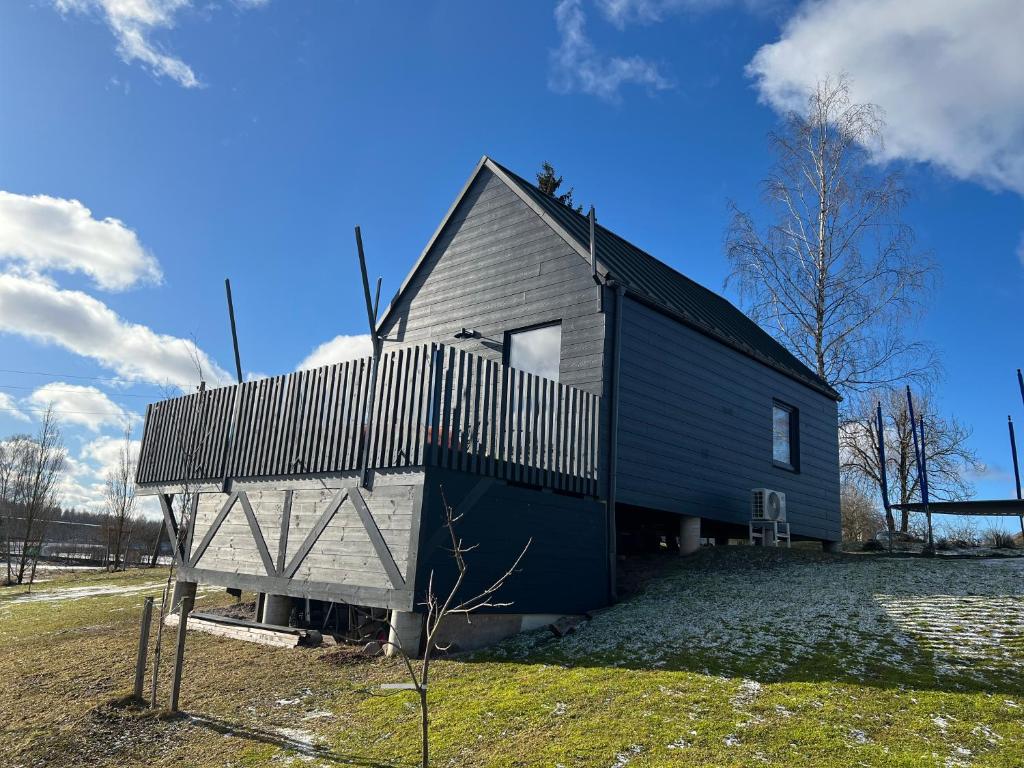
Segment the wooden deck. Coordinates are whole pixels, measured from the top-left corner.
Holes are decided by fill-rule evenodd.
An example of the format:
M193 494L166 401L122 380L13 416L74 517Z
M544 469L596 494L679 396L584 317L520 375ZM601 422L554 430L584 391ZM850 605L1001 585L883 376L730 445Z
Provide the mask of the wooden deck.
M375 382L371 357L183 396L148 406L137 475L140 486L161 486L243 479L313 476L360 470L367 455L370 470L436 466L592 496L597 495L600 397L440 344L424 344L383 353Z

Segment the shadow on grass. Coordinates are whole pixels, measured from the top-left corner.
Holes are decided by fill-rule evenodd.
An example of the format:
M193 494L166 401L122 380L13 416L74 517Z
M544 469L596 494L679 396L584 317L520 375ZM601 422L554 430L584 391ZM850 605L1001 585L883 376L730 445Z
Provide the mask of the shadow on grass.
M983 562L966 565L963 560L915 559L734 547L703 551L688 559L664 555L624 562L619 579L627 598L581 625L577 634L558 640L544 630L509 640L489 650L459 656L461 661L538 664L651 671L680 671L774 682L843 683L890 689L913 688L962 693L1000 693L1017 697L1024 688L1024 591L1012 572Z
M282 734L265 732L209 716L194 714L184 715L192 725L205 728L224 736L229 736L292 751L305 756L341 765L358 766L365 768L399 768L400 764L382 761L351 754L343 754L324 747L320 747L305 741Z

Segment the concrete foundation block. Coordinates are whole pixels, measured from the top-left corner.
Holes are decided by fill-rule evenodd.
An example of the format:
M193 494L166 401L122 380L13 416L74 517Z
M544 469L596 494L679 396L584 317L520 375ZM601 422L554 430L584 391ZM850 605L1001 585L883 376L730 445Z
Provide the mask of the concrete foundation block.
M265 599L262 619L262 623L271 625L284 626L288 626L291 612L292 602L292 597L285 595L275 595L267 594Z
M680 543L679 551L680 555L687 555L692 554L698 551L700 547L700 537L701 517L684 515L680 519L679 535Z
M182 599L187 596L195 598L197 591L197 583L179 580L177 580L174 585L172 595L170 612L177 612Z
M384 653L389 656L398 653L397 645L410 657L419 655L423 631L424 617L420 614L395 610L390 613L390 622L389 641Z

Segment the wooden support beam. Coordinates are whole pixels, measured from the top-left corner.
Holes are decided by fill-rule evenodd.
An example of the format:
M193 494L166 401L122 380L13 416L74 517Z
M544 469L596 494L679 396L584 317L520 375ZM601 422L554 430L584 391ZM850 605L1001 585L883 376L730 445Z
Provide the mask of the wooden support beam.
M284 574L286 562L291 513L294 491L288 489L285 493L279 537L276 573L279 577Z
M349 489L341 489L336 494L324 511L314 527L307 535L302 544L283 573L284 577L289 579L293 577L301 564L349 494Z
M229 494L227 498L210 527L206 532L202 540L188 561L190 566L195 567L200 559L203 555L239 496L238 492Z
M180 563L186 562L182 548L182 543L179 539L178 526L174 518L172 505L174 496L173 494L160 494L159 497L161 509L170 540L173 543L174 555Z
M405 581L367 505L358 488L354 488L350 495L351 500L379 559L390 581L395 588L400 588L405 585Z
M239 492L238 497L241 503L251 531L256 547L268 576L273 576L277 575L277 571L274 561L271 556L260 526L245 492Z

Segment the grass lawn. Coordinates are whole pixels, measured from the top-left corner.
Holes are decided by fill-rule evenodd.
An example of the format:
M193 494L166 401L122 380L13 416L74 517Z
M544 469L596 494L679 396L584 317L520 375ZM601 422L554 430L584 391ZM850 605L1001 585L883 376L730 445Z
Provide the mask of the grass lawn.
M931 560L729 548L648 564L657 575L635 594L559 641L544 631L521 636L484 653L437 663L431 689L435 764L458 766L1000 766L1024 766L1024 560ZM82 573L55 575L25 596L23 588L0 588L0 761L6 766L219 766L296 765L416 766L418 713L410 692L381 692L380 684L404 679L396 661L363 658L344 648L278 650L190 632L181 702L190 717L173 721L114 703L131 686L141 597L160 593L163 570L124 574ZM201 590L197 606L205 608L231 601L222 590ZM162 667L169 675L170 650Z

